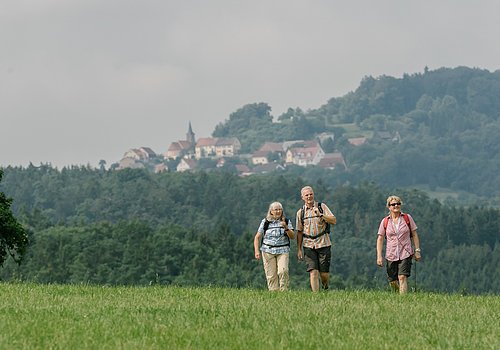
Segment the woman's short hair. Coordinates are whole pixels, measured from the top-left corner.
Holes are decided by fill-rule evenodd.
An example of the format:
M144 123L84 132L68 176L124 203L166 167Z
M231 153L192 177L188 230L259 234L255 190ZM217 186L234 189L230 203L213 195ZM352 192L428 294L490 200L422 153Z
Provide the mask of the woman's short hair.
M401 205L403 204L402 199L401 201L400 197L393 195L392 195L388 197L386 202L386 206L389 207L389 205L392 201L396 201L400 203L401 203Z

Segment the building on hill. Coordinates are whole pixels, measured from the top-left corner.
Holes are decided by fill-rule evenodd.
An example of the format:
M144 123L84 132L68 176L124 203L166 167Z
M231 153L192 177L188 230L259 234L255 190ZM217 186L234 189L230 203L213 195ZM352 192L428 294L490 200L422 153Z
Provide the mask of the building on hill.
M238 174L241 177L252 175L253 173L249 167L247 165L243 164L236 164L235 167Z
M127 168L143 168L145 167L144 163L151 160L157 156L155 152L151 148L147 147L136 148L130 149L125 152L121 160L120 160L116 169L119 170Z
M325 153L317 141L304 141L292 144L288 149L286 153L286 162L301 166L313 165L317 165L323 157L324 157Z
M358 146L365 144L367 142L367 138L365 137L357 137L355 138L348 138L348 141L351 145Z
M265 142L259 149L259 151L265 151L271 153L277 153L281 155L279 156L284 156L285 152L285 150L283 146L283 143L269 142Z
M192 130L191 122L189 122L188 129L186 136L186 140L179 140L171 143L168 148L164 155L164 159L175 159L185 157L194 154L194 147L196 143L195 134Z
M293 146L298 145L305 145L303 144L307 141L303 140L293 140L291 141L285 141L282 143L282 147L285 152L285 154L287 150Z
M157 157L157 155L151 148L147 147L142 147L138 149L141 153L145 155L145 159L147 160L152 159L156 157Z
M191 122L189 122L188 129L188 130L186 134L186 141L192 145L194 146L196 142L195 137L195 135L193 131L192 130Z
M238 139L234 137L229 137L231 138L218 138L216 144L216 149L215 147L216 154L218 157L229 156L233 156L237 154L241 148L241 144L239 140Z
M138 148L130 149L126 152L125 152L122 158L131 158L139 161L143 161L151 159L157 156L156 155L156 154L151 148L147 147L142 147Z
M252 155L252 163L256 165L259 164L266 164L270 162L275 160L279 160L284 158L286 153L283 147L283 143L267 142L260 147L258 151L254 152ZM272 159L269 159L270 155Z
M177 166L176 171L179 172L189 171L193 171L196 169L197 165L197 161L193 159L191 159L183 158L183 160L182 158Z
M127 169L125 168L134 169L140 169L145 168L145 165L141 162L136 159L129 157L124 157L119 161L118 166L114 169L118 170Z
M252 154L252 164L256 165L261 164L265 164L269 163L268 156L269 152L260 150L258 150Z
M180 141L172 142L168 148L166 153L164 154L164 158L167 159L174 159L183 157L184 155L188 155L192 147L191 143L185 140L178 140Z
M326 153L323 158L319 161L318 166L327 169L334 169L340 167L344 167L342 168L347 169L347 165L346 164L343 156L341 152L334 152L332 153Z
M229 156L229 157L233 156L237 154L241 148L241 144L237 138L231 137L233 138L200 138L197 142L195 148L195 158L197 159Z
M195 147L195 159L199 159L207 157L213 157L216 155L215 148L217 142L217 138L210 138L206 137L208 138L202 138L198 139L198 140Z
M261 164L260 164L252 168L253 173L258 174L263 174L276 171L284 171L286 168L282 165L276 162L271 162L273 163Z

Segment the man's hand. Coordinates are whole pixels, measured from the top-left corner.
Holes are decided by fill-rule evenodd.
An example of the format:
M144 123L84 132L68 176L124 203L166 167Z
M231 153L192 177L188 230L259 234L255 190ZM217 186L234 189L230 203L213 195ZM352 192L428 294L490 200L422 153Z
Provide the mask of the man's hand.
M316 207L314 207L313 210L313 216L321 216L319 209Z

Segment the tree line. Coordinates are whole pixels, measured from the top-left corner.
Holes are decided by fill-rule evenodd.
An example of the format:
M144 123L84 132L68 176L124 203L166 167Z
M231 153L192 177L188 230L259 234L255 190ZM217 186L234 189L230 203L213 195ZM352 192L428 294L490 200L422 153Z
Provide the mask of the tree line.
M30 243L23 263L19 266L9 259L0 273L2 280L23 280L47 283L150 284L209 285L266 288L262 265L253 258L253 236L270 203L277 200L283 203L287 217L292 217L301 206L300 190L305 184L314 186L317 199L329 205L339 221L333 228L332 286L336 288L385 288L385 272L375 265L375 244L378 225L386 213L385 200L389 194L398 194L406 204L402 208L415 218L421 238L423 261L417 265L417 288L443 292L500 293L499 245L500 217L498 209L478 206L460 207L443 204L418 190L386 187L366 182L358 184L332 187L322 181L311 182L290 174L271 174L241 178L229 173L213 172L152 174L144 170L103 171L84 167L71 167L60 170L46 166L24 168L14 167L5 168L0 190L13 199L12 211L27 231ZM292 243L291 288L308 288L305 266L295 260L296 246Z

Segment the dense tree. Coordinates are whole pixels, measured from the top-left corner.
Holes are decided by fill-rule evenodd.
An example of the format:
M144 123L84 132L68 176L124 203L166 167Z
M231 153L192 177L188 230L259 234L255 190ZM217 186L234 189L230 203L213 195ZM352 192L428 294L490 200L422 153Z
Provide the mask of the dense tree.
M11 207L12 199L7 197L3 192L0 192L0 265L2 267L8 256L12 256L13 260L19 263L22 259L26 250L28 243L28 237L27 232L24 227L20 224L11 211ZM3 172L0 168L0 183L2 180Z
M143 170L127 171L120 175L115 172L87 171L78 168L51 172L49 179L62 186L60 190L73 199L83 186L77 184L93 183L101 190L81 203L69 202L70 212L56 205L52 198L29 199L44 205L20 216L33 229L31 244L21 267L8 260L0 275L4 280L15 279L47 283L154 284L249 286L263 288L265 284L261 263L253 260L253 236L270 203L277 200L283 203L286 216L294 221L295 213L302 204L299 191L306 184L312 184L320 201L327 203L337 216L338 224L333 227L332 285L336 288L385 288L385 275L374 263L374 249L377 227L386 213L385 200L390 193L398 193L405 202L404 210L412 214L417 223L425 259L419 266L419 285L428 290L453 291L465 289L472 293L499 292L497 282L488 277L498 275L498 268L485 269L478 265L463 266L458 254L469 253L477 257L466 260L469 265L498 260L500 214L498 209L475 206L464 208L445 205L420 191L406 188L382 188L374 183L363 182L356 186L330 186L326 179L305 182L304 177L318 169L296 167L297 174L272 174L242 178L225 172L173 173L152 174ZM293 288L308 288L306 268L295 259L296 245L292 243L290 268ZM449 280L439 272L446 269L439 260L453 262L457 277L462 269L466 275L477 274L469 281ZM44 188L53 186L45 182L38 192L48 196L56 194ZM33 203L21 203L20 208L31 208ZM40 178L44 178L47 170L38 169ZM18 170L22 180L29 170ZM335 177L343 177L339 171ZM36 183L37 177L31 174Z

